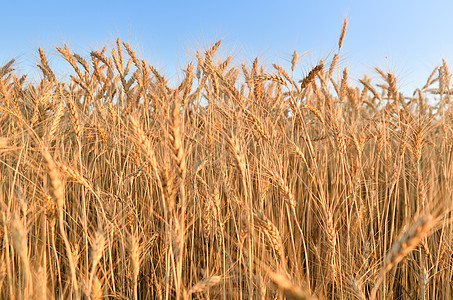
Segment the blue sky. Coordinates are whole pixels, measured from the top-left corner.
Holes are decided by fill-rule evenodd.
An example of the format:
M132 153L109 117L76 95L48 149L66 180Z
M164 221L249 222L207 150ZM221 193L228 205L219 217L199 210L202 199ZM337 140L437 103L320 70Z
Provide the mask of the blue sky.
M433 69L444 57L449 64L453 61L453 1L361 1L357 0L333 1L221 1L3 1L0 22L0 65L12 58L17 58L17 68L34 76L40 74L34 66L38 60L37 47L41 46L50 56L50 64L63 76L68 70L55 49L67 43L72 51L87 56L90 50L99 50L105 44L111 45L118 37L136 47L140 55L177 82L177 72L186 65L195 52L222 39L221 56L234 55L236 63L243 62L250 64L256 56L269 65L273 63L281 64L289 69L292 51L308 52L301 60L296 76L302 76L321 58L331 57L336 49L344 17L349 18L349 25L341 55L341 65L350 67L352 78L361 78L364 73L377 78L373 69L376 65L385 71L391 71L396 74L401 88L412 91L416 86L422 86Z

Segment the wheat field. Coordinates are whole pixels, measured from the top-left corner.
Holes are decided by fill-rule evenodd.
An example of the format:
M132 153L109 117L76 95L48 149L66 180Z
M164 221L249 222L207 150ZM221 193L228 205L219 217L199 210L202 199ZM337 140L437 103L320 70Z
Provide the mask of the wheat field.
M445 299L453 299L453 223L451 214L453 185L453 112L450 99L450 74L445 61L432 72L424 86L408 96L400 93L395 75L376 68L376 78L364 76L359 81L348 79L348 69L340 67L342 45L347 25L345 21L335 54L311 67L303 78L294 78L296 68L308 69L295 51L290 71L278 65L261 65L257 57L251 65L234 63L232 58L218 55L219 43L198 53L184 71L182 79L175 87L156 69L138 56L131 46L118 40L113 47L78 55L65 46L56 49L72 68L71 80L60 80L52 71L44 51L39 47L40 82L32 84L14 70L14 59L0 69L0 299Z

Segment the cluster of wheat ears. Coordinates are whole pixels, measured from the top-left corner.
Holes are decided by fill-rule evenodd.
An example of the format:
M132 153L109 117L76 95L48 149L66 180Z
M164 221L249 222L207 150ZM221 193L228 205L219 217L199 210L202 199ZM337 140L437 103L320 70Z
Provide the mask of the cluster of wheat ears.
M84 57L70 52L69 47L56 48L75 71L68 81L58 80L48 63L44 52L39 48L41 77L40 83L31 84L13 71L14 59L0 69L0 299L100 299L104 298L137 299L451 299L453 292L453 221L451 217L453 182L453 112L450 101L450 74L445 62L434 70L424 87L408 97L399 92L395 76L376 68L379 79L374 83L366 76L353 84L348 78L348 69L339 70L340 51L347 25L346 20L334 56L319 63L300 81L293 79L299 56L294 51L291 72L277 65L267 69L255 59L251 65L232 66L232 57L218 58L219 41L211 48L196 54L195 62L189 64L179 85L171 87L166 78L152 66L140 59L128 44L117 41L108 55L105 47Z

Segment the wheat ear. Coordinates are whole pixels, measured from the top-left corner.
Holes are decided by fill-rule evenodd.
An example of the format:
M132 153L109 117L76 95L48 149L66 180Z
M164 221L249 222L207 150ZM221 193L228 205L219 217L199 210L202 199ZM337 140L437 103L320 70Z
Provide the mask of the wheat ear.
M278 289L282 291L286 299L293 300L303 300L314 299L309 293L296 286L285 276L281 274L279 274L269 270L268 275L272 282L277 285Z
M200 292L204 291L213 286L218 284L221 280L221 277L219 276L211 276L209 277L204 279L200 281L191 287L189 291L188 290L188 295L192 295L191 294Z

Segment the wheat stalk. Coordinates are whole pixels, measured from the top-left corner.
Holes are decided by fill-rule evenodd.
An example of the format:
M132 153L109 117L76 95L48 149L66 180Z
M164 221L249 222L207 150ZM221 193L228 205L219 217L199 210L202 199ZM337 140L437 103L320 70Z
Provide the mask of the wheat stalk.
M59 173L57 169L56 165L53 159L47 149L45 147L42 154L46 161L47 167L47 171L51 181L52 186L51 193L55 200L57 205L58 218L59 222L60 232L62 236L65 246L68 258L72 281L71 280L74 290L75 294L75 298L79 298L78 284L74 262L74 256L64 226L63 212L64 200L64 187L62 182L59 177Z
M416 247L435 225L435 220L433 216L429 214L420 217L415 221L408 231L403 234L399 240L395 243L393 245L387 254L384 260L384 263L378 278L372 290L370 299L375 299L378 289L384 278L385 274L389 271L396 265L409 253Z

